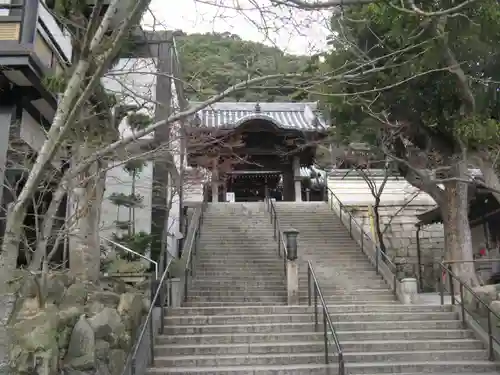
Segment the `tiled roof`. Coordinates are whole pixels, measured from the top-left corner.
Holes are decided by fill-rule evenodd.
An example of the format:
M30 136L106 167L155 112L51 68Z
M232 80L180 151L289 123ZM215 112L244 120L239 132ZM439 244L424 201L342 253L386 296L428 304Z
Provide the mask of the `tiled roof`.
M269 103L245 102L220 102L205 108L197 113L200 127L215 128L223 128L227 129L236 128L247 120L258 119L268 120L280 128L285 129L305 131L322 131L326 130L327 126L317 109L317 104L312 102L304 103L279 103L275 102Z

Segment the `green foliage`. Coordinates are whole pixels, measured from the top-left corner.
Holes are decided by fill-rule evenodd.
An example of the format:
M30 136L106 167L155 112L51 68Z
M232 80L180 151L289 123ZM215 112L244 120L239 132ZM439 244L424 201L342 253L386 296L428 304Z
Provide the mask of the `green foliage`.
M458 141L465 141L471 149L499 143L500 93L500 48L497 41L500 36L500 7L495 0L485 0L461 9L461 16L439 18L418 16L409 12L402 12L386 2L379 2L347 8L342 17L334 15L331 27L340 33L331 39L332 50L327 57L326 68L337 72L364 73L356 77L322 87L324 106L329 109L336 126L332 137L341 143L366 142L375 145L395 130L379 119L387 118L391 123L400 125L401 134L420 150L436 150L442 154L451 153L456 149ZM466 75L475 106L472 114L456 74L450 67L448 51L453 54ZM451 8L454 4L447 0L435 1L423 0L416 5L429 12Z
M128 173L133 176L135 176L141 172L145 165L144 161L140 159L134 159L127 162L126 162L124 166L124 170Z
M63 93L65 90L67 83L67 79L64 75L60 74L56 75L43 76L42 83L44 85L47 90L53 93Z
M141 195L137 194L129 194L129 195L122 193L112 193L109 197L108 199L114 204L118 206L123 206L129 208L140 207L142 204L143 198Z
M500 144L500 122L495 119L477 116L476 116L456 122L455 130L457 137L467 143L470 147L479 148L486 146L492 146Z
M82 13L87 9L87 0L54 0L54 4L53 8L56 14L60 16L66 18L70 18L71 14Z
M276 48L249 41L245 41L236 35L228 33L186 34L178 31L176 39L184 76L187 80L186 93L193 100L203 100L215 94L223 91L233 85L251 78L272 74L287 73L303 71L307 68L309 57L288 55ZM250 88L234 94L224 100L231 101L283 101L290 100L290 96L297 90L288 88L279 88L284 83L273 81L270 87L263 89L254 89Z
M153 119L148 115L138 112L134 112L136 113L130 113L127 117L128 123L131 128L135 130L140 130L144 129L153 123Z
M144 255L150 247L152 236L147 233L142 231L135 234L129 234L121 235L113 234L113 239L117 242L134 251L142 255ZM117 253L120 258L130 261L135 261L141 258L124 250L117 248Z

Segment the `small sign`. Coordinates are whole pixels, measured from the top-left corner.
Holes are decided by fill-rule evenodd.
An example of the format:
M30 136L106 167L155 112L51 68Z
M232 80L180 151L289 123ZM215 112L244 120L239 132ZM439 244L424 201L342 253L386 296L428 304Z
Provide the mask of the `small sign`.
M226 202L229 202L234 203L235 201L235 193L233 192L227 192L226 195Z

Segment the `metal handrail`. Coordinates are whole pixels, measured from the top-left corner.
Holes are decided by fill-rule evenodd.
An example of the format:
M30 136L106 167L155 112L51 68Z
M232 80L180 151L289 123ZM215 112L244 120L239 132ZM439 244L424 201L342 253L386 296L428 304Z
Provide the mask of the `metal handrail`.
M336 195L329 187L326 187L328 195L328 200L331 211L334 211L333 202L333 198L338 202L340 221L342 222L343 215L347 215L349 220L348 228L350 237L354 239L353 232L353 225L359 228L359 232L361 237L360 240L361 251L370 258L365 249L366 243L371 243L375 250L375 268L378 275L380 272L380 260L382 260L388 267L393 277L393 291L396 296L397 292L397 267L388 256L386 253L382 252L380 248L364 228L345 207L345 206Z
M186 242L185 247L183 250L183 256L186 256L184 271L184 294L183 299L186 303L188 298L189 283L189 279L193 277L194 270L193 261L193 257L196 256L201 230L203 224L204 218L204 214L207 206L207 202L205 199L202 204L198 218L195 222L194 226L192 229L192 234L189 242Z
M458 277L454 274L451 268L451 264L447 264L443 262L439 264L443 273L444 274L448 275L449 285L449 291L452 305L460 304L462 322L465 327L466 323L465 311L481 326L482 326L481 322L475 318L473 313L467 308L464 299L464 289L481 305L487 310L487 323L488 345L489 361L495 361L494 342L498 345L500 345L500 341L493 336L493 328L492 315L496 322L500 321L500 315L496 313L489 307L488 303L484 302L471 287L466 284ZM441 305L444 305L444 296L445 284L446 284L442 276L440 285ZM454 283L458 283L460 300L456 299Z
M155 279L157 280L159 276L159 268L158 262L154 261L154 260L127 247L117 242L105 237L100 238L119 248L125 251L133 254L149 262L154 265L155 273Z
M274 202L271 198L266 198L265 202L267 210L270 216L270 222L273 227L273 238L277 241L278 245L277 253L278 251L278 256L283 258L283 264L285 279L287 276L287 259L288 255L287 248L284 236L281 227Z
M170 305L170 300L172 284L167 278L167 274L172 263L173 259L170 259L158 282L158 286L151 300L151 303L147 314L138 337L133 348L132 353L128 358L123 371L122 375L127 374L128 369L130 368L130 375L136 375L137 367L137 359L141 345L149 328L150 352L150 362L152 366L154 363L154 334L153 313L158 304L158 299L161 310L160 315L160 333L163 333L164 327L165 307ZM164 286L166 280L167 282L167 293L165 293ZM167 299L167 305L164 304Z
M318 297L321 304L323 313L324 346L325 354L325 364L329 365L329 349L328 330L330 332L337 350L338 362L339 368L338 375L345 375L345 362L342 347L339 340L328 309L311 262L312 261L308 261L308 305L311 306L313 297L314 295L314 305L315 327L317 331L318 325Z

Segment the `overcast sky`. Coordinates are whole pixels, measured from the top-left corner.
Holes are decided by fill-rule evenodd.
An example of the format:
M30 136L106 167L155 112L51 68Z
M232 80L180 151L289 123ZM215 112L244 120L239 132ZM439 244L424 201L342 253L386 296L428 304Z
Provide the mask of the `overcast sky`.
M188 33L223 32L228 32L239 35L242 39L274 44L289 53L300 54L308 54L317 52L325 47L328 31L326 27L326 18L324 14L272 8L258 11L252 6L248 0L200 0L208 2L216 2L224 6L214 6L194 0L152 0L151 9L154 15L164 28L175 30L179 29ZM147 15L145 19L146 26L153 24L151 15ZM233 5L237 1L244 10L235 10ZM257 0L257 2L265 6L267 0Z

